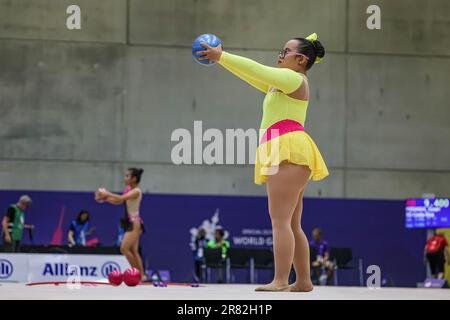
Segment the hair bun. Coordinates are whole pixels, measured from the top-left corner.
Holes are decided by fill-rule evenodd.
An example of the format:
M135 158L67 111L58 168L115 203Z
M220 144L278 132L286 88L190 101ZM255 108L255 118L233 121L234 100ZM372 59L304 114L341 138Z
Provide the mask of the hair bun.
M140 168L138 170L142 176L143 172L144 174L144 169Z
M312 41L312 42L316 56L320 58L323 58L325 54L325 50L323 46L320 42L319 40L314 40L316 41Z

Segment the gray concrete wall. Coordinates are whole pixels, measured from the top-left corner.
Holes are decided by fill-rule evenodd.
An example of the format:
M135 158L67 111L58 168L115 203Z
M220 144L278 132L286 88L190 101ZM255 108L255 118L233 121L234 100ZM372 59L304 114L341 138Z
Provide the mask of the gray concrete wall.
M327 49L326 58L310 72L311 99L306 126L323 154L331 174L325 181L310 183L305 195L312 197L391 198L420 197L423 192L433 192L439 196L448 196L450 189L450 110L449 106L450 30L449 4L444 0L419 1L415 0L390 1L332 0L308 1L289 0L282 3L272 0L170 0L93 0L0 0L0 189L72 190L91 191L100 186L121 190L123 171L130 166L141 166L146 170L142 185L145 191L157 193L228 194L260 195L265 193L264 188L253 185L253 169L251 165L210 166L206 165L174 166L170 159L172 131L177 128L193 129L193 120L203 120L203 128L259 128L263 95L217 66L206 68L193 63L190 53L190 43L198 35L206 32L219 34L227 50L253 58L265 64L273 64L278 50L289 37L304 36L315 31ZM82 31L70 31L65 28L66 9L69 4L78 4L82 11ZM377 3L382 9L382 30L369 31L365 25L366 7Z
M123 0L78 0L74 1L70 0L0 0L0 34L2 38L21 39L30 39L80 41L106 42L125 43L127 34L127 1ZM65 27L67 15L66 11L69 5L77 5L81 8L82 20L81 25L83 30L69 30Z

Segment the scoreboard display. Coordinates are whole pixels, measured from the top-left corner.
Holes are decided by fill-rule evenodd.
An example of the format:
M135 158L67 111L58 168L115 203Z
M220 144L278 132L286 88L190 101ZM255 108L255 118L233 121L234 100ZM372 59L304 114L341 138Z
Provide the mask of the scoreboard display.
M449 198L437 198L435 199L410 199L406 200L406 208L405 212L406 216L406 228L450 228L450 215Z

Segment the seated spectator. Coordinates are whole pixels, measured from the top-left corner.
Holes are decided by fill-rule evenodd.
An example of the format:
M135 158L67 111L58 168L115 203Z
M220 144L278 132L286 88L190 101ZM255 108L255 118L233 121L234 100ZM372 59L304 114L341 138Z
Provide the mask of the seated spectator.
M81 210L78 215L77 219L73 220L70 226L68 234L68 240L69 246L86 246L86 238L92 234L96 228L90 227L89 216L89 212L86 210Z
M445 262L450 263L448 248L448 242L443 233L434 232L436 233L427 241L425 248L425 256L429 263L431 272L433 277L439 279L444 279L444 270Z
M116 241L115 245L118 247L120 247L122 243L125 233L125 227L126 227L122 220L121 220L118 226L117 240Z
M323 231L319 228L315 228L312 233L312 238L313 238L310 242L310 247L314 248L317 254L314 261L312 263L312 276L315 281L313 282L323 285L329 285L333 277L334 269L334 263L330 259L330 255L328 243L323 239Z

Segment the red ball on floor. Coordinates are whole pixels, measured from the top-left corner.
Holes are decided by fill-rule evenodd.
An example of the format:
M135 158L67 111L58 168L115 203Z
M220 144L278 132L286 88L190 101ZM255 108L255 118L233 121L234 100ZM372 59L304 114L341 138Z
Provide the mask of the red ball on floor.
M119 270L115 270L108 274L108 278L109 282L110 283L116 286L120 285L121 284L123 280L123 276L121 272Z
M123 275L123 280L127 286L135 286L139 284L141 280L141 275L138 269L136 268L130 268L126 270Z

